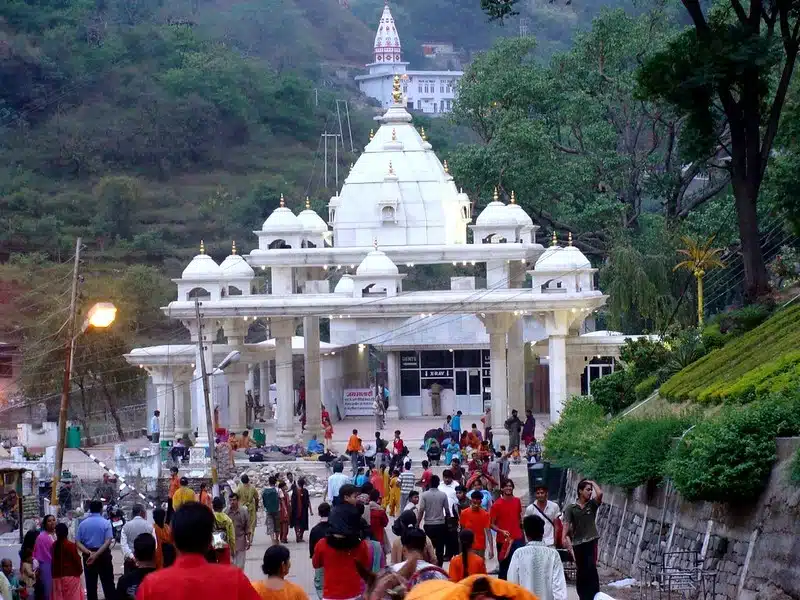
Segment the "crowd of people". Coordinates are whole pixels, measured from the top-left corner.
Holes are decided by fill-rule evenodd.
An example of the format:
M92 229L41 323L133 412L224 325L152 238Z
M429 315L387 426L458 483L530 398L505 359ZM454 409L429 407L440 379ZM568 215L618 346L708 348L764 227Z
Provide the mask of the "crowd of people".
M415 475L399 430L391 442L376 435L377 452L371 461L363 460L363 443L354 429L348 444L351 474L345 474L346 462L333 461L324 500L317 508L319 522L311 529L312 506L304 478L288 472L271 475L264 489L257 489L244 474L236 488L215 498L204 482L195 491L173 466L166 509L157 508L149 521L144 506L135 505L120 537L124 573L115 581L111 550L115 542L111 524L103 515L103 502L94 499L71 540L67 526L47 515L39 530L29 532L22 547L19 573L6 561L1 562L0 597L4 600L98 600L98 585L106 599L145 600L168 597L178 600L198 596L278 600L306 600L306 591L285 579L291 570L291 554L287 546L292 529L295 543L308 543L317 597L322 600L381 599L405 595L410 598L429 582L467 582L487 596L547 600L567 599L563 561L575 562L577 591L581 600L590 600L600 591L596 565L598 533L594 521L604 493L594 481L580 481L577 501L562 509L548 497L548 489L538 486L532 503L524 509L509 475L509 454L496 451L484 436L470 454L454 457L438 476L425 459L420 477ZM243 572L258 524L262 524L272 543L263 556L263 580L250 582ZM461 433L459 420L448 419L450 439L475 434L472 429ZM488 573L487 562L497 556L498 570ZM526 423L520 423L520 442L525 434Z

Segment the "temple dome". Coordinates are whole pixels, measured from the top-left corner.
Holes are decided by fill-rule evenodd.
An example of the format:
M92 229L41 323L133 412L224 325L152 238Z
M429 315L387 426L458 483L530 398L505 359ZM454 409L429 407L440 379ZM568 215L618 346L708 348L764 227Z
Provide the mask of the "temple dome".
M507 210L512 213L518 225L524 227L533 226L534 224L531 218L520 205L516 203L515 195L512 190L511 199L511 203L507 206Z
M196 255L182 272L182 280L207 281L217 280L222 277L222 269L211 257L206 254L202 242L200 254Z
M329 229L327 223L311 208L307 198L306 209L301 212L297 217L304 231L320 234L325 234L329 233Z
M535 264L534 271L541 271L566 272L583 270L592 268L591 263L579 249L571 245L563 248L555 245L545 249Z
M364 258L357 268L356 273L359 276L395 276L399 274L398 268L390 258L382 251L374 249Z
M514 213L503 202L499 201L497 192L495 189L494 200L485 207L478 216L476 220L476 225L480 227L515 227L518 225L517 218Z
M352 295L354 288L354 282L351 275L347 274L344 274L336 285L334 289L334 293L340 293L345 294Z
M302 229L302 224L296 215L289 209L285 207L283 195L281 195L280 206L273 211L265 221L262 227L262 231L267 232L293 232Z
M226 279L250 279L255 277L255 272L242 256L236 253L236 247L234 242L232 252L219 266L223 277Z

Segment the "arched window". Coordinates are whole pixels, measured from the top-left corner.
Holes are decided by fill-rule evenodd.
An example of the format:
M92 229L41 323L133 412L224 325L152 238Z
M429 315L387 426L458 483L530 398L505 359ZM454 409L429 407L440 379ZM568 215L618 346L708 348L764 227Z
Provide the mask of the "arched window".
M199 298L201 299L210 297L210 292L201 287L197 287L190 290L187 294L187 300L191 300L195 298Z
M230 296L239 296L243 295L243 293L241 289L235 286L231 285L228 288L227 295Z
M390 206L384 206L381 212L383 221L395 221L395 211L394 207Z
M279 239L278 239L269 244L269 249L287 249L292 247L288 245L285 240Z

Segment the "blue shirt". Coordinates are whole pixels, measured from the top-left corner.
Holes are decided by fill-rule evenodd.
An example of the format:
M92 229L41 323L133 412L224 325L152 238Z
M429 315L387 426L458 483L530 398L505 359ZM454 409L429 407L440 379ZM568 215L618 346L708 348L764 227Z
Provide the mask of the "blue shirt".
M457 415L452 418L451 424L452 428L453 431L460 432L461 428L460 425L461 416Z
M352 480L347 476L342 473L335 473L328 478L328 489L327 498L328 502L333 502L333 499L338 497L340 488L344 485L352 482Z
M95 550L99 548L108 540L113 536L111 523L99 513L91 513L79 524L75 539L90 550Z

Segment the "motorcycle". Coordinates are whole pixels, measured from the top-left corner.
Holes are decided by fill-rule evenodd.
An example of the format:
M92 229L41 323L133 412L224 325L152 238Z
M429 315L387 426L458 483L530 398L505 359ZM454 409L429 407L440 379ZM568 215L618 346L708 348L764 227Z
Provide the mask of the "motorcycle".
M123 510L119 508L113 501L108 503L105 507L106 518L111 522L113 535L114 539L118 544L121 540L121 533L126 521Z

